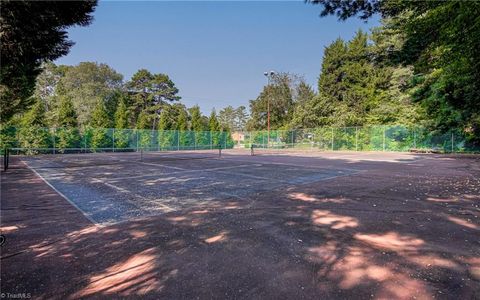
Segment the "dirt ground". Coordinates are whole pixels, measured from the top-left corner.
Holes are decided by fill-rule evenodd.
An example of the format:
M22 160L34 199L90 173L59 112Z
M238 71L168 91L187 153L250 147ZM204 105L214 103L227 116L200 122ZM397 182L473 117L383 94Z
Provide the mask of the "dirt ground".
M1 248L1 296L5 298L24 296L41 299L110 298L217 299L480 299L480 158L475 156L455 156L388 153L325 152L281 155L250 156L244 153L227 153L220 159L147 163L133 167L115 165L75 168L43 168L34 162L13 157L10 170L1 174L1 231L7 240Z

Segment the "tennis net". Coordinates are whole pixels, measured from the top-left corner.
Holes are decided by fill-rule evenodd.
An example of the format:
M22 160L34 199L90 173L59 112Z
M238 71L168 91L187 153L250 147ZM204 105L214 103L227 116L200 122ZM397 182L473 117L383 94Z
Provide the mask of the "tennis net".
M189 149L170 151L151 151L147 149L123 149L114 151L110 149L97 149L94 151L85 151L85 149L70 149L65 152L59 152L52 149L34 149L30 148L27 150L19 148L13 148L9 151L11 155L4 156L4 164L13 168L15 167L8 162L14 157L19 159L31 167L36 168L76 168L98 166L104 165L154 163L160 162L182 160L209 159L217 159L221 157L222 153L222 148L210 148L212 149L198 150L187 150Z

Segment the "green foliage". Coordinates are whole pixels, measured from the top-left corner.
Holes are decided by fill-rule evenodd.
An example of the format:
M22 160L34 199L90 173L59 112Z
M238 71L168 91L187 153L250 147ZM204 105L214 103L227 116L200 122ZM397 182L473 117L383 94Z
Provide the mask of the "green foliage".
M158 130L171 130L176 128L177 117L178 111L176 110L171 106L167 104L165 105L164 105L162 110L160 114L160 117L158 123Z
M158 136L158 141L162 149L168 149L169 146L176 144L177 132L172 129L176 128L177 115L178 111L173 107L171 105L165 104L161 112L158 125L158 130L161 132Z
M151 127L151 122L148 114L144 112L141 112L138 117L137 122L136 128L139 129L147 129Z
M270 111L270 128L273 129L280 128L289 124L292 118L295 105L295 101L293 93L295 90L299 80L298 76L286 73L280 73L272 76L270 81L272 82L266 86L256 100L250 100L250 108L251 114L250 119L247 124L247 129L250 130L266 129L268 126L268 111Z
M220 142L220 140L222 132L221 127L216 114L215 109L213 109L210 115L209 120L209 128L210 139L209 143L213 146L214 145L218 145Z
M248 118L248 116L246 112L246 108L243 106L239 106L237 109L229 105L221 110L219 111L218 118L221 127L225 130L236 131L240 131L245 130L246 125Z
M57 95L69 97L72 101L78 116L79 125L90 125L94 126L92 122L94 111L100 102L105 106L108 120L113 120L113 116L115 112L117 102L119 97L119 90L122 84L122 75L118 73L107 65L90 62L83 62L76 66L70 67L65 71L65 75L60 79L57 88Z
M393 124L397 123L408 124L418 123L421 118L421 110L417 104L413 103L409 92L411 88L410 83L413 76L411 67L394 66L385 61L385 57L392 44L397 46L402 44L397 34L386 35L381 29L377 29L372 36L373 43L369 44L369 36L360 30L350 42L337 39L325 49L321 72L318 83L319 94L315 96L304 87L305 100L297 104L297 110L292 123L292 127L311 128L321 126L360 126L372 124Z
M176 124L177 126L176 130L177 129L181 131L185 131L189 129L188 122L188 114L186 110L184 109L183 109L179 111L177 120Z
M66 54L74 43L68 40L67 28L74 25L86 26L92 21L92 13L97 3L96 1L61 2L55 1L2 1L1 6L2 15L0 19L0 26L2 33L0 37L0 51L2 55L2 66L0 70L0 107L1 105L0 119L3 123L8 121L14 114L23 112L34 102L32 96L35 86L35 80L41 71L40 67L42 62L55 59Z
M191 121L191 127L193 131L201 131L206 130L206 127L201 114L200 107L197 105L196 105L189 109L189 110Z
M60 102L58 112L58 116L57 125L61 127L76 127L78 126L77 117L73 104L71 100L68 96L64 96L60 98Z
M68 68L67 66L57 66L51 62L47 62L42 65L43 72L37 77L34 94L37 99L41 100L44 104L46 112L46 120L47 124L59 126L56 122L58 118L59 105L60 101L59 97L56 93L56 88L62 76L64 76L65 72Z
M235 109L235 113L234 126L233 128L224 128L224 129L232 131L241 131L246 129L246 125L248 120L248 115L246 111L246 107L244 106L240 106Z
M115 112L115 130L114 134L115 142L115 148L128 148L130 145L130 141L133 130L125 129L129 127L129 117L128 108L126 103L127 101L126 97L121 97L118 104L117 108Z
M194 145L203 145L208 144L208 142L209 138L200 133L203 132L207 130L208 126L208 121L206 121L204 117L201 113L200 108L197 104L191 108L189 110L191 121L191 130L195 132L193 140L194 140ZM193 137L190 137L190 141L191 139Z
M235 108L229 105L219 111L218 119L220 124L221 124L222 128L231 130L235 130L235 123L236 115Z
M444 132L454 126L469 136L469 141L475 145L480 145L480 81L480 23L478 19L480 12L480 2L455 0L446 1L355 1L348 3L343 1L325 0L315 0L311 3L323 5L322 15L336 14L341 20L359 14L363 18L368 18L378 11L387 22L382 30L385 36L394 35L401 36L400 43L389 43L390 51L385 55L392 64L413 65L416 77L413 81L416 89L413 94L414 100L421 104L426 113L426 118L430 127Z
M297 98L294 112L293 117L291 122L292 126L296 127L305 128L310 128L315 125L317 116L312 115L311 107L309 105L313 100L316 95L311 86L303 81L301 81L297 88Z
M141 69L134 74L131 79L126 85L128 90L131 95L133 102L131 108L134 115L138 116L142 113L149 116L150 126L146 126L149 128L154 128L157 117L159 115L164 104L168 102L178 101L181 97L177 96L178 90L172 80L165 74L153 74L145 69Z
M124 129L129 127L129 117L128 108L125 102L126 102L125 99L121 98L116 110L115 115L115 128L120 129Z
M231 149L233 148L235 143L234 142L230 131L228 130L221 132L223 139L225 139L224 146L225 149ZM220 142L221 144L221 141Z
M78 148L82 147L81 142L81 136L78 128L74 127L61 127L55 129L55 146L59 152L63 152L69 148Z
M41 101L37 100L30 110L25 114L23 119L22 122L23 127L35 126L38 127L46 127L45 120L45 109L44 105Z
M93 149L104 148L113 148L113 140L109 129L107 129L111 127L111 122L104 104L103 102L99 102L96 106L92 114L92 118L90 131L92 136L91 139L91 146Z
M114 134L115 142L115 148L128 148L131 134L132 134L132 130L128 130L129 124L129 113L125 97L122 97L119 101L115 114L115 130Z
M215 109L213 109L210 115L209 120L209 131L214 131L212 132L220 131L221 128L216 114Z
M369 59L368 50L367 35L359 30L356 35L350 42L346 43L339 39L329 46L325 51L321 74L319 78L319 85L320 97L318 98L329 103L332 110L327 112L328 114L323 116L329 119L328 123L337 126L354 126L363 125L365 122L366 113L376 101L375 96L376 90L376 77L375 68Z
M60 98L60 102L58 110L58 118L57 123L60 127L55 130L55 139L56 141L55 146L61 150L59 151L63 151L67 148L76 148L80 147L80 143L81 139L79 131L77 127L78 125L77 118L73 104L71 100L68 96L63 96Z
M37 153L39 148L50 148L52 141L51 136L49 130L45 125L45 111L44 104L40 101L38 99L28 112L27 112L22 120L22 126L19 132L19 140L20 146L26 148L30 148L32 153Z
M185 108L184 105L181 110L179 110L177 122L177 126L179 142L180 145L190 145L192 142L191 138L191 134L187 131L189 130L188 119L188 113Z

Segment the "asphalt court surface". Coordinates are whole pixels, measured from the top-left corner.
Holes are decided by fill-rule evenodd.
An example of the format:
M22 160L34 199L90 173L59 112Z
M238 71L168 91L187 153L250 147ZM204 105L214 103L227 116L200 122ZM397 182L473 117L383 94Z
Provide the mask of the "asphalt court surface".
M129 164L93 165L68 168L42 168L42 164L25 156L23 161L54 188L95 223L104 225L195 207L208 207L212 200L219 201L233 199L249 202L250 195L333 178L354 174L357 170L345 168L326 168L262 162L255 159L248 163L248 159L238 160L225 158L215 159L176 160L156 162L137 162Z

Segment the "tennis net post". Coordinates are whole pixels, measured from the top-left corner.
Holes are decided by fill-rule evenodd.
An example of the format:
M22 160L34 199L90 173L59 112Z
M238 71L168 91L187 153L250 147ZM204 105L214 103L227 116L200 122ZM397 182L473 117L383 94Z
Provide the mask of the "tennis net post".
M9 150L6 146L4 149L4 164L3 168L5 172L8 168L9 162Z

